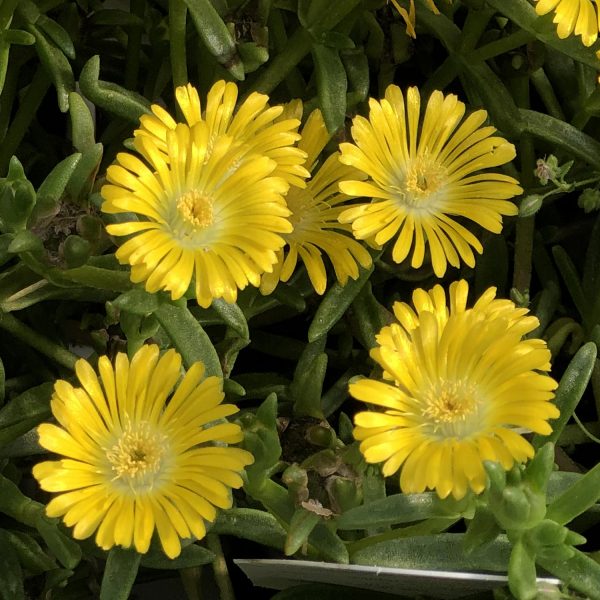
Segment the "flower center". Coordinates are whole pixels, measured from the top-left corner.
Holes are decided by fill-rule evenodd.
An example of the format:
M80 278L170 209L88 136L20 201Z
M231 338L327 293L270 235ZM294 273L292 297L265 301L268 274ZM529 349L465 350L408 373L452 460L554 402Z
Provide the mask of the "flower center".
M404 182L401 188L404 188L404 203L415 208L426 206L437 194L441 189L445 181L445 170L426 154L425 155L416 157L408 164Z
M147 423L139 423L134 427L128 426L118 440L106 453L115 480L119 480L129 486L136 492L151 487L164 466L164 461L166 445L166 437L158 433Z
M312 224L318 216L319 211L314 198L306 189L302 189L291 187L286 198L286 202L292 214L288 217L295 231L301 229L300 227Z
M182 195L177 202L177 209L182 218L191 225L195 229L203 229L208 227L214 223L213 206L213 202L210 197L196 190L191 190Z
M465 435L469 419L478 413L479 401L476 387L471 383L464 381L454 381L442 380L424 395L424 406L423 414L428 417L435 431L443 430L444 435L455 435L460 436Z

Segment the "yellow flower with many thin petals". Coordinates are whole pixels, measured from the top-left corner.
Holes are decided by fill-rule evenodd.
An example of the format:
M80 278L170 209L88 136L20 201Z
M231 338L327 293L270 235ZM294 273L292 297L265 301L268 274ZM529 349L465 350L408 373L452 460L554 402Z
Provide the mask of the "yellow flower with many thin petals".
M600 26L600 14L598 10L597 2L592 0L537 0L536 7L536 11L538 15L545 15L554 10L553 22L557 25L557 34L559 38L563 39L573 34L581 36L582 43L586 46L591 46L597 39Z
M440 497L463 498L469 489L478 494L484 490L486 481L483 461L498 461L506 471L516 462L523 463L534 455L533 446L519 434L525 429L547 436L552 430L547 420L560 416L552 400L557 383L543 372L550 371L550 353L543 340L522 338L538 326L538 319L508 300L495 299L496 288L489 288L470 309L466 309L468 286L464 280L450 285L448 304L443 288L437 285L429 291L418 289L413 293L413 307L399 301L393 306L397 322L383 328L377 337L378 346L371 351L371 357L383 368L383 380L364 378L350 385L350 394L358 400L383 407L385 412L368 411L356 414L354 435L367 462L383 464L382 473L388 477L401 469L400 486L404 493L420 493L428 489L435 490Z
M282 177L289 183L303 188L305 178L309 175L303 165L306 156L293 145L300 137L296 132L300 122L295 116L286 117L283 106L268 107L269 96L255 92L249 95L236 110L236 103L238 99L238 89L236 83L221 81L215 83L209 91L204 112L198 92L191 84L178 87L175 93L177 102L188 126L193 128L198 122L204 122L208 132L208 147L212 146L216 137L223 135L232 136L236 141L250 144L253 152L270 158L276 162L272 175ZM158 105L152 105L152 115L143 115L140 119L140 128L134 132L134 137L150 137L158 149L167 154L167 138L168 132L176 129L177 123L168 112Z
M76 539L84 539L96 532L96 543L106 551L114 546L133 547L140 553L147 552L155 530L166 556L173 558L180 554L182 538L203 538L206 532L205 523L214 521L218 508L226 509L232 506L231 488L242 487L241 471L254 460L248 451L226 445L242 441L241 427L224 419L238 411L235 405L223 404L222 380L217 377L204 377L204 365L200 362L193 364L180 382L181 356L171 349L160 357L157 345L144 345L130 361L124 353L118 353L114 368L107 357L101 357L98 364L99 377L84 359L75 364L80 387L75 387L63 379L56 382L50 407L59 425L47 423L39 426L40 445L61 456L60 460L41 462L34 467L33 473L43 490L57 494L47 505L46 512L50 517L62 517Z
M291 214L289 218L293 226L293 232L282 234L287 246L278 252L278 260L272 271L263 275L260 290L264 294L272 293L279 281L288 281L294 272L299 256L305 265L312 285L318 294L325 293L327 278L323 254L327 255L333 267L337 279L341 285L345 285L349 278L356 279L359 275L359 264L367 268L372 262L369 252L350 235L350 226L339 224L338 217L345 208L343 204L349 198L338 190L338 181L362 175L354 169L339 163L339 153L333 153L321 164L317 166L319 156L330 138L320 111L315 109L311 114L301 132L302 137L297 146L307 155L306 168L314 174L303 189L292 185L285 199ZM295 106L301 113L301 103L297 102Z
M521 193L522 189L514 178L500 173L481 171L511 162L515 155L514 146L501 137L493 135L495 128L483 125L487 117L486 110L477 110L464 119L465 105L453 94L445 96L437 90L431 95L421 122L421 102L418 88L410 87L405 98L397 86L390 84L382 101L371 99L369 119L357 115L353 122L352 133L355 144L345 143L340 145L342 162L363 171L368 177L369 181L348 181L340 183L340 190L348 195L370 197L374 201L345 210L340 216L341 223L351 223L354 236L380 247L396 236L392 252L392 259L399 264L410 254L412 267L420 267L424 261L426 244L429 248L434 272L439 278L445 274L448 264L458 267L461 261L472 267L475 263L473 251L482 252L481 242L456 217L473 221L489 231L499 233L502 228L502 215L516 215L518 209L509 199Z
M200 113L200 105L190 100L186 105L180 98L194 97L195 90L190 87L178 88L178 98L188 122L176 124L160 107L153 107L155 115L142 117L142 128L135 132L134 146L144 161L130 153L118 153L116 161L107 171L108 184L100 190L104 199L102 211L109 214L125 214L128 220L107 225L108 233L115 236L131 236L117 249L116 256L121 264L131 264L131 280L137 283L145 282L147 292L168 291L173 299L182 298L194 279L197 302L206 308L218 297L232 303L236 301L237 291L249 285L259 286L262 273L271 271L285 242L281 234L291 232L290 213L284 199L290 184L302 185L302 177L310 175L302 166L306 155L296 147L298 120L275 121L284 108L266 106L266 96L254 95L244 102L233 117L237 89L234 84L219 82L213 86L204 118Z

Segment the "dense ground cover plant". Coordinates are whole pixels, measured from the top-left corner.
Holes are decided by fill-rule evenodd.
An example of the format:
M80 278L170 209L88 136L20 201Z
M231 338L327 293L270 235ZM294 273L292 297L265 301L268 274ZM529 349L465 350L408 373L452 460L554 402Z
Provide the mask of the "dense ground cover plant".
M599 7L591 0L338 0L130 0L3 0L0 7L0 598L126 598L141 585L179 578L188 598L201 598L209 570L223 600L253 594L236 575L230 559L240 556L282 556L367 565L509 572L507 593L521 600L538 596L535 575L543 570L562 580L561 596L600 598L597 504L600 493L600 369L596 357L600 334L600 167L598 57ZM331 588L315 586L285 592L285 598L319 597Z

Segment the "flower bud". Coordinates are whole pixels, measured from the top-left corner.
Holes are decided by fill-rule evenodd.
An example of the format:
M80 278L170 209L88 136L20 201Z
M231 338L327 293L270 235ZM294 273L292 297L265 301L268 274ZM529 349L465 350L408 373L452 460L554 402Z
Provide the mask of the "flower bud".
M580 195L578 199L578 206L584 210L587 213L600 209L600 190L596 189L592 189L588 188L583 191Z
M524 198L521 202L519 206L519 217L524 218L532 216L536 214L540 209L542 205L543 201L543 196L538 194L533 194Z

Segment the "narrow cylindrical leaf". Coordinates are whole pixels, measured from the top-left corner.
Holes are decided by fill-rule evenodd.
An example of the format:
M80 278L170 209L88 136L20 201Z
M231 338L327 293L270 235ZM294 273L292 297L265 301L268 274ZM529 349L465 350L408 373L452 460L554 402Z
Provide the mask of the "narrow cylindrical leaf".
M135 581L140 563L141 555L133 550L129 550L116 547L110 551L105 568L100 591L100 600L128 600L131 590Z
M15 439L26 432L33 427L49 417L50 413L49 402L53 387L53 383L44 383L42 385L29 389L16 397L0 409L0 447Z
M184 0L189 10L198 34L211 54L235 77L240 80L244 80L244 72L243 65L238 56L236 50L235 41L224 22L209 0Z
M237 304L233 303L229 303L222 299L215 299L211 305L226 325L230 327L245 340L250 339L248 325L244 314Z
M76 57L73 43L67 31L58 23L45 15L41 14L36 21L36 26L40 28L44 33L66 56L72 60Z
M229 535L253 541L260 544L283 550L284 545L287 534L277 519L269 513L261 510L246 508L233 508L229 510L220 512L210 532L222 535Z
M61 50L45 37L45 35L36 25L30 24L27 27L30 33L34 36L36 41L35 45L37 53L44 68L52 80L56 89L58 105L62 113L67 112L69 107L68 100L69 93L75 91L75 83L73 73L69 62Z
M80 94L73 92L69 95L69 108L73 145L79 152L84 152L90 150L95 144L95 124L90 109Z
M64 534L58 527L58 521L48 519L45 515L40 513L33 523L51 552L64 567L71 569L75 568L81 559L82 553L80 546L72 539Z
M23 573L16 553L11 543L10 539L3 529L0 529L0 600L25 600L25 595L23 581Z
M35 206L29 219L29 224L35 224L39 218L52 214L56 205L61 198L71 177L72 177L82 157L81 153L75 153L59 162L50 172L37 190L37 201Z
M560 416L552 422L553 432L548 436L535 435L532 441L534 448L538 448L547 442L556 443L580 400L588 384L596 360L597 350L595 343L589 342L580 348L569 364L562 377L556 392L554 401L560 412Z
M55 561L51 559L32 536L20 531L11 531L5 530L4 532L8 539L21 564L31 573L36 574L55 569L57 565Z
M218 355L209 337L200 324L190 312L185 304L178 304L164 303L153 313L171 339L175 347L182 356L187 368L196 361L203 361L208 376L215 375L222 378L222 371Z
M582 552L574 549L574 555L570 558L566 560L554 560L543 557L538 557L537 561L540 566L559 579L571 589L580 593L585 597L592 598L597 598L600 587L600 564Z
M341 286L337 281L326 294L318 308L312 321L308 331L308 338L311 343L327 334L332 327L341 319L347 309L352 303L368 280L373 270L373 266L366 269L362 269L359 277L355 280L349 280L345 286Z
M345 69L339 55L339 51L324 45L315 43L312 48L315 70L315 74L319 103L328 131L334 134L343 124L345 119L346 107L347 78Z
M100 66L100 57L96 55L89 59L81 71L79 81L82 93L97 106L137 124L141 115L150 113L149 103L145 98L118 85L99 80Z
M467 556L463 549L463 542L464 534L443 533L429 536L417 536L386 541L358 550L352 554L352 564L358 564L400 568L463 571L482 570L498 572L506 572L508 564L511 546L505 536L500 536L495 540L471 554Z
M294 379L290 387L290 392L294 398L294 416L311 416L315 418L323 418L323 411L321 405L322 386L325 378L328 360L327 354L321 353L315 358L307 369L300 377Z
M363 505L350 510L339 516L336 520L337 529L347 530L376 528L394 524L412 522L435 517L449 517L448 511L435 493L428 492L420 494L396 494Z
M537 596L536 568L534 558L523 542L520 540L514 544L510 557L508 573L509 587L513 595L520 600L534 600Z
M566 491L552 502L548 507L546 517L553 520L562 525L565 525L590 508L600 499L600 464L597 464Z

